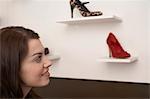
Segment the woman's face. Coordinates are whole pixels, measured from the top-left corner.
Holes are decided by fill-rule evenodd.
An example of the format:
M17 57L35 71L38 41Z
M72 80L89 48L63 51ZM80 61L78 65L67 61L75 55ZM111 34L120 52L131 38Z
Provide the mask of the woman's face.
M53 65L52 64L52 62L46 57L48 56L45 56L44 52L44 48L41 43L39 39L33 39L29 40L28 44L29 50L27 55L23 61L22 64L20 72L21 78L23 82L23 85L30 87L38 87L47 85L49 83L49 79L50 73L48 72L49 70L49 66Z

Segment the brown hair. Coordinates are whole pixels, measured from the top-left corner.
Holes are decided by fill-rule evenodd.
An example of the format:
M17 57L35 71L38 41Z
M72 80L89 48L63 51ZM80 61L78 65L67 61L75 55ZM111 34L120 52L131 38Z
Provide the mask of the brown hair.
M31 30L20 26L10 26L12 27L7 27L0 29L0 73L1 79L0 86L1 90L0 95L1 98L19 98L23 97L22 89L21 88L20 83L21 81L19 73L20 71L21 63L27 54L28 52L28 41L31 39L39 39L39 38L38 34Z

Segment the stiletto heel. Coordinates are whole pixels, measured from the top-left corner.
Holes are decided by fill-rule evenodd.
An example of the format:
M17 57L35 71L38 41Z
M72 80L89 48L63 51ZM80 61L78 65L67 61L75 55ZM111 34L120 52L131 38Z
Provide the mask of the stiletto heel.
M83 17L94 16L99 16L103 14L101 11L96 11L92 12L87 9L85 5L86 4L90 2L81 2L78 0L70 0L71 14L71 18L73 18L73 12L74 8L77 8L80 12L80 13Z
M73 18L73 11L75 7L75 4L70 0L70 4L71 12L71 18Z
M114 34L110 32L108 38L107 37L107 42L109 49L109 57L120 58L127 58L131 56L129 53L124 50L117 39Z
M109 58L113 57L111 55L111 50L108 46L109 50Z
M73 13L74 7L71 5L70 4L71 10L71 18L73 18Z

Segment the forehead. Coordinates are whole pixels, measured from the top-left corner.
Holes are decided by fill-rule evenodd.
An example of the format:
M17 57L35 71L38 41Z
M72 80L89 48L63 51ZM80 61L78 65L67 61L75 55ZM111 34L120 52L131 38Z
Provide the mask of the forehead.
M28 49L29 47L28 55L31 55L36 52L43 51L44 48L39 39L32 39L28 41Z

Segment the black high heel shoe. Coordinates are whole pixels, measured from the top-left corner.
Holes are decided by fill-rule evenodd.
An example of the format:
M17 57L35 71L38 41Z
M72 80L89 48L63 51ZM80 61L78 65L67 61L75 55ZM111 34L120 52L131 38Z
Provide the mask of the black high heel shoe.
M83 17L94 16L99 16L103 14L101 11L96 11L92 12L87 9L85 5L86 4L90 2L81 2L78 0L70 0L71 12L71 16L73 19L73 12L74 8L77 8L80 12L80 13Z

